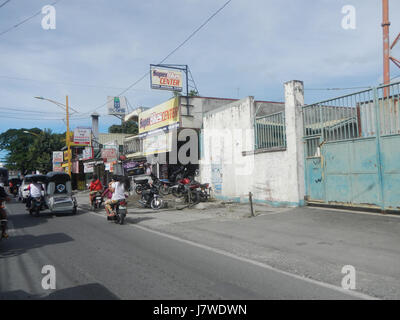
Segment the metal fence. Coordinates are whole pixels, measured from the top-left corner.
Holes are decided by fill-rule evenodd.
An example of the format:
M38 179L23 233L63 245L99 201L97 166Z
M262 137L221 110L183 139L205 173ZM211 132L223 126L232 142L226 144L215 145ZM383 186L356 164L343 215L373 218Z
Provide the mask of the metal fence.
M269 149L286 148L286 137L285 116L285 112L281 112L273 114L255 118L255 149Z
M396 83L389 86L385 86L373 88L333 99L324 101L303 107L303 114L304 136L306 140L306 153L307 157L319 156L319 147L321 143L327 142L349 140L359 138L375 137L379 126L380 135L400 134L400 118L399 105L400 83Z

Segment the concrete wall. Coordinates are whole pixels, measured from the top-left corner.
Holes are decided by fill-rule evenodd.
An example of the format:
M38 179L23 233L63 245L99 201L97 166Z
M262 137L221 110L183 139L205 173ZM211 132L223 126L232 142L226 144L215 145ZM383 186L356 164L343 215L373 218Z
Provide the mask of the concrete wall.
M202 182L210 182L213 186L215 196L220 199L244 202L248 201L248 194L252 191L254 201L275 206L301 206L304 202L304 175L301 107L304 103L303 94L303 83L296 81L292 81L285 84L285 103L287 146L286 150L274 152L254 149L254 119L257 106L252 96L223 106L206 113L203 118L204 127L203 134L203 157L200 164ZM276 113L283 105L271 104L270 113ZM269 112L267 103L262 106L264 112Z

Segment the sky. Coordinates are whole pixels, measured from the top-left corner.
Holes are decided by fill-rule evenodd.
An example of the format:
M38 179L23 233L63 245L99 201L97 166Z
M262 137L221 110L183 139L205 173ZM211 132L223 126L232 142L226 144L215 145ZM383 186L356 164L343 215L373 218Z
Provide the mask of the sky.
M70 128L92 125L89 114L96 110L100 115L100 132L106 132L110 125L119 123L118 119L108 115L105 104L107 97L117 95L148 72L150 64L157 64L228 0L62 0L56 3L56 30L44 30L41 25L44 15L40 14L0 36L0 132L13 128L49 128L58 133L65 131L64 110L50 103L33 97L40 96L64 103L67 94L71 106L79 112L71 116ZM364 87L375 86L382 82L382 55L381 0L233 0L164 63L189 65L200 95L212 97L237 98L254 96L257 100L284 101L283 83L290 80L304 80L306 104L356 91L313 90L317 89ZM0 0L0 33L31 16L56 0ZM171 92L150 89L149 76L124 94L133 108L140 106L152 107L170 98ZM400 0L390 0L391 40L395 38L400 30ZM356 29L346 29L342 27L344 5L353 5L356 10ZM400 76L400 70L392 65L392 76ZM393 51L393 55L400 58L400 44Z

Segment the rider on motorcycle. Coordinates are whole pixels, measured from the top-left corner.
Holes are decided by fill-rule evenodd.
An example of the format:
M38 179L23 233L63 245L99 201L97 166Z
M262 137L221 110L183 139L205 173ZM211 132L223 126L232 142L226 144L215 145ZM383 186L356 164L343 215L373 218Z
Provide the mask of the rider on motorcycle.
M108 217L113 217L116 215L114 211L114 208L117 203L122 200L125 200L125 186L123 182L121 181L117 181L117 177L115 176L114 175L109 185L109 189L113 194L111 200L107 200L105 203L105 208L108 215Z
M30 183L28 187L29 193L29 197L28 197L26 206L29 210L31 208L31 204L32 200L36 198L40 198L40 201L42 201L42 195L43 185L39 182L33 181L35 182Z
M102 183L101 182L97 176L98 175L93 175L93 179L89 187L90 193L89 192L90 203L92 203L97 193L102 191L103 189Z

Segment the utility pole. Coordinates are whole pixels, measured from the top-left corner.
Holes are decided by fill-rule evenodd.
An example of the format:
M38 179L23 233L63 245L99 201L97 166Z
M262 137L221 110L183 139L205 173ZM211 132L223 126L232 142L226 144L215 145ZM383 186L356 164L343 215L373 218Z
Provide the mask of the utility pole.
M70 139L69 120L69 111L68 98L68 94L66 97L66 110L67 134L66 141L67 145L68 163L68 173L71 178L71 160L72 154L71 156Z
M389 31L391 24L389 20L389 0L382 0L383 18L382 24L383 32L383 71L384 85L389 85L391 81L390 76L390 61L392 61L396 66L400 68L400 60L397 59L391 56L391 51L400 39L400 32L399 34L390 46ZM389 97L389 87L386 87L384 91L385 97Z
M383 12L383 19L382 23L383 31L383 69L384 73L383 75L384 81L384 85L389 85L390 83L390 50L389 29L390 25L389 16L389 0L382 0ZM387 98L388 94L388 88L385 88L385 95Z

